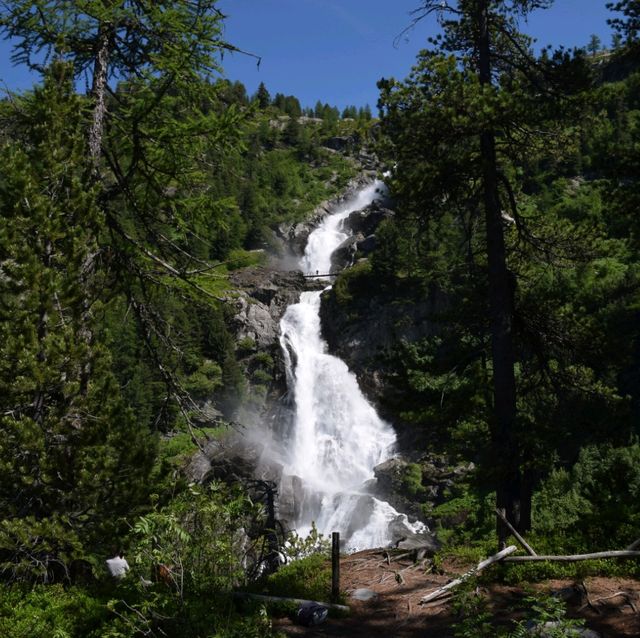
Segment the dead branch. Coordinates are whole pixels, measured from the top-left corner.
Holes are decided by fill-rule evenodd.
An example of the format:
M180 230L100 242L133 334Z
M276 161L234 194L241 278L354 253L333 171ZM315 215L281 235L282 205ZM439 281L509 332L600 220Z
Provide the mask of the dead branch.
M534 556L538 555L536 553L529 545L524 539L515 529L508 520L504 514L499 508L495 508L495 512L508 528L516 539L521 545L529 555Z
M620 591L610 595L599 598L595 601L595 604L600 604L605 601L620 597L624 598L626 602L632 609L634 613L638 613L638 610L631 597L629 593L624 591Z
M496 554L482 561L477 565L458 578L425 596L421 600L421 604L434 600L445 594L451 589L462 583L480 571L494 563L504 560L508 556L517 550L516 546L512 545L502 550Z
M635 551L639 549L640 549L640 539L637 539L637 540L626 548L627 551Z
M421 602L419 604L427 609L438 606L445 603L449 601L454 594L450 591L443 593L437 600L433 600L429 602L425 603Z
M578 589L581 589L586 601L579 609L578 611L582 611L587 606L591 608L596 614L601 614L601 612L594 604L591 600L586 585L586 583L582 580Z
M300 605L308 603L314 603L328 608L346 612L350 612L350 607L348 606L337 604L320 602L294 598L270 596L243 592L234 592L232 596L252 599L265 602L272 602L276 603L285 602L292 603Z
M503 562L514 563L536 561L567 562L573 562L587 560L593 560L611 558L640 558L640 551L617 550L615 551L608 551L585 554L567 555L554 555L516 556L505 558Z

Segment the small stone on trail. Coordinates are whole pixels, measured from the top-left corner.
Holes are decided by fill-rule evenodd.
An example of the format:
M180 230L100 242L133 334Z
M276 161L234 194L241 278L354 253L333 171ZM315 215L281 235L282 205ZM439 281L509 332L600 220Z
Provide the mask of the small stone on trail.
M350 596L356 600L365 601L376 599L379 595L377 593L369 589L363 588L354 590Z

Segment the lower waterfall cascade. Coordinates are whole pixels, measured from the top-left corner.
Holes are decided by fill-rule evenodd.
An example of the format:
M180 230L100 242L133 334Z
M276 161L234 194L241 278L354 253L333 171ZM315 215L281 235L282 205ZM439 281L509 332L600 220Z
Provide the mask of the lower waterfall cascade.
M299 303L290 305L281 321L280 341L284 356L289 392L295 404L292 425L286 441L283 481L297 482L296 520L291 522L299 535L306 536L314 522L320 533L326 536L335 530L340 532L344 549L351 551L387 545L403 533L419 533L427 530L421 522L410 523L406 515L397 512L390 504L371 495L366 487L374 478L373 467L393 456L396 436L391 425L382 420L360 390L355 376L343 361L327 352L327 345L321 335L320 315L321 291L302 292ZM305 274L331 273L331 254L349 236L342 223L350 213L360 210L384 196L386 188L382 181L376 180L345 201L336 212L326 217L310 235L300 266Z

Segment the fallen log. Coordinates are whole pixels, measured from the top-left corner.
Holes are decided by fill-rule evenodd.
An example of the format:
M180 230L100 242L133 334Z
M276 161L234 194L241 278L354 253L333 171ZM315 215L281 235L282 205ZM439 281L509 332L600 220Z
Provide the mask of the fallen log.
M234 592L233 596L266 602L277 603L291 603L299 605L310 603L314 603L328 608L345 612L350 612L350 608L349 606L332 603L328 603L287 597L280 597L242 592Z
M597 552L595 553L570 555L547 555L525 556L516 556L505 558L503 562L510 563L515 563L537 561L566 562L574 562L586 560L590 560L610 558L640 558L640 551L616 550L614 551Z
M462 583L483 569L491 565L504 559L517 550L516 546L509 546L496 554L482 561L460 577L448 583L442 587L428 594L421 599L420 604L426 603L440 597L445 594L451 589Z
M634 551L639 549L640 547L640 539L637 539L637 540L626 548L627 551Z
M508 528L516 539L530 556L536 556L537 554L525 540L517 531L511 524L501 509L495 508L495 512L503 522Z

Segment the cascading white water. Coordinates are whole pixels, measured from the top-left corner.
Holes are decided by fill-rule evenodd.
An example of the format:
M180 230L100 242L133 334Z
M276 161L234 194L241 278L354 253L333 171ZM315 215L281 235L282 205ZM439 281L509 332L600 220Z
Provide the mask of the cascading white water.
M373 468L392 455L396 438L392 427L380 418L361 392L355 377L341 360L327 353L327 346L321 336L320 317L320 291L302 293L300 303L289 306L281 322L281 343L286 363L288 383L295 399L295 413L284 476L298 476L301 481L302 502L297 504L299 513L295 525L300 534L306 534L313 521L323 535L340 530L346 549L353 550L386 545L391 539L390 524L416 532L426 529L420 524L410 525L405 515L399 513L388 504L366 493L365 483L374 477ZM376 181L361 190L310 234L301 266L306 274L330 273L332 253L348 236L340 224L352 211L360 210L380 197L385 188L382 182Z

